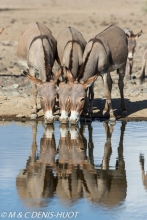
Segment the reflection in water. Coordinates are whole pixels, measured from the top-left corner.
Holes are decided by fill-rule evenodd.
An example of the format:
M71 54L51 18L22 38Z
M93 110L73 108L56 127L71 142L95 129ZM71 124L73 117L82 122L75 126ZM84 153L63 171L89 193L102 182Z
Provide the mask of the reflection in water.
M145 188L147 191L147 172L145 172L144 167L145 162L144 155L141 154L140 157L140 163L142 174L142 181Z
M17 177L16 182L17 187L19 195L22 199L32 198L33 199L39 199L37 200L26 200L29 206L30 205L35 205L42 206L44 205L43 200L40 199L42 198L46 198L53 197L56 187L56 178L53 174L53 170L55 166L55 160L56 150L54 134L54 129L53 125L51 125L45 128L44 134L40 141L40 153L39 158L37 154L36 133L37 129L37 125L35 122L32 126L32 143L30 156L28 160L27 159L26 169L22 170Z
M107 206L113 206L118 204L125 199L126 195L127 184L126 177L125 166L123 156L123 139L125 127L126 123L122 122L121 130L120 141L118 149L118 159L116 162L116 169L114 170L109 169L109 164L110 158L112 151L111 142L111 138L113 130L113 126L111 124L109 128L108 123L104 123L106 135L106 141L104 147L104 155L102 161L101 169L99 169L95 170L93 166L91 169L84 169L83 173L84 173L85 186L84 189L85 197L97 203L99 203L103 204Z
M69 199L76 199L82 197L83 193L83 175L82 171L86 160L85 149L85 147L82 135L79 131L79 127L71 126L69 129L63 125L60 127L60 131L59 152L59 158L57 166L57 170L58 182L56 192L59 198L63 199L63 200L71 198Z
M110 169L109 163L112 151L111 138L113 131L113 126L106 123L104 123L106 137L106 141L104 145L104 155L103 155L101 167L95 167L94 162L94 157L93 152L94 146L92 138L92 130L93 132L92 124L85 125L81 123L80 128L77 126L60 125L60 138L57 151L56 148L53 125L47 126L45 127L44 134L40 142L40 152L37 156L36 132L37 130L37 124L33 123L32 130L33 136L30 156L27 162L25 169L21 171L17 177L16 182L18 193L21 199L26 199L28 205L33 206L38 205L43 206L45 202L42 198L52 198L55 194L63 201L76 201L76 200L84 197L93 202L105 205L109 207L117 205L126 198L127 185L125 168L125 164L123 156L123 140L126 123L122 121L120 136L120 140L118 148L118 156L115 169ZM88 128L88 139L84 135L86 125ZM55 160L57 153L59 158Z

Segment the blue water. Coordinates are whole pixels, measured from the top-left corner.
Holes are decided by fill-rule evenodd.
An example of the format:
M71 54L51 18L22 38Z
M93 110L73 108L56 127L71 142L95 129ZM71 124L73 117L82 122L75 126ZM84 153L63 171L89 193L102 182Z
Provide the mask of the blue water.
M13 122L9 123L5 122L1 122L0 127L0 152L1 156L0 165L0 219L63 219L67 218L76 219L97 219L104 220L119 219L123 220L134 219L138 220L147 219L147 173L147 122L130 122L126 123L118 121L113 128L112 134L109 134L109 137L106 141L106 134L105 127L110 129L110 126L98 121L94 121L91 125L85 124L83 133L76 128L68 131L69 138L65 145L61 146L61 136L65 134L63 133L58 122L54 122L54 128L48 128L56 141L47 142L47 149L45 144L41 146L41 141L45 132L45 126L40 122L37 125L36 139L31 130L36 127L33 122L19 123ZM35 161L29 165L29 156L32 155L32 144L33 136L36 140ZM71 135L80 141L73 141ZM89 131L93 133L89 141ZM68 148L68 157L65 156ZM90 149L93 149L89 155ZM79 123L79 130L81 126ZM63 149L63 156L61 154ZM103 160L107 157L106 161Z

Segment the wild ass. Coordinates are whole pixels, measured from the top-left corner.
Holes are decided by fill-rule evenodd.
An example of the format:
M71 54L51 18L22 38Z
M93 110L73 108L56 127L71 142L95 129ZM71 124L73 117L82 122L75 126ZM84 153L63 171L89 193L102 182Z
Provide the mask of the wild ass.
M36 103L37 95L37 90L36 85L40 86L40 93L41 105L44 112L44 118L46 123L53 123L53 112L55 104L56 96L57 95L55 85L59 76L59 72L53 75L52 68L54 63L56 52L56 41L51 32L47 27L37 22L35 22L28 25L26 29L23 33L18 43L17 54L20 63L27 71L22 72L30 79L32 85L33 101L32 113L31 117L36 119L37 115L37 107ZM40 79L36 78L38 73Z
M60 32L57 38L57 43L58 63L63 67L63 71L62 75L64 82L60 83L59 88L59 103L61 115L59 119L61 123L67 123L68 119L68 115L70 112L70 99L71 83L67 83L67 75L69 71L71 75L75 80L77 77L78 72L83 60L83 53L85 48L86 42L82 35L79 31L72 27L68 27L66 28Z
M128 57L126 67L125 78L127 79L131 79L132 70L133 64L133 57L135 50L136 44L136 40L139 39L137 38L141 36L142 32L142 29L139 33L135 34L128 28L125 28L123 29L127 36L128 40Z
M128 52L127 37L122 29L114 25L109 25L101 32L95 36L91 39L90 39L85 48L83 59L83 63L80 71L79 78L77 81L73 78L71 74L68 74L68 80L72 83L71 98L71 115L69 121L73 124L77 123L80 115L83 109L84 104L86 95L86 89L91 86L99 75L103 76L105 90L106 102L104 112L108 111L109 107L110 115L110 121L115 121L115 117L113 113L111 102L111 89L112 87L109 78L111 71L117 70L119 74L119 81L118 83L120 91L121 99L121 107L123 112L126 112L125 106L124 99L123 89L124 85L123 81L125 73L125 69L127 58Z

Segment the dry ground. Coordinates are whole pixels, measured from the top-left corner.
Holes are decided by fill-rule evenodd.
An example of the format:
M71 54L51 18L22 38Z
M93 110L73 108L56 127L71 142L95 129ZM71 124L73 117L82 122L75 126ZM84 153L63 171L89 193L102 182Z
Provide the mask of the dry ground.
M71 26L77 28L82 33L86 40L87 40L97 33L107 25L111 23L114 23L122 28L127 27L131 29L136 33L143 29L143 34L137 41L136 54L135 52L134 60L133 75L138 76L140 72L142 61L142 55L147 43L147 14L144 13L147 4L145 0L112 0L114 1L106 0L85 0L81 1L77 0L28 0L0 0L0 28L6 28L0 37L0 87L2 84L2 78L4 75L10 77L16 75L20 75L21 73L17 60L16 53L17 44L22 32L28 23L38 21L50 28L55 38L56 38L60 31L66 27ZM125 86L125 96L128 113L127 118L131 119L142 118L147 118L147 93L146 82L141 86L127 82ZM19 94L15 93L11 96L5 93L0 93L0 118L3 119L13 116L14 117L21 118L22 116L29 117L30 115L31 96L27 97L19 96ZM104 104L103 86L99 77L95 85L95 95L96 99L94 105L95 116L101 116L101 112ZM113 84L113 89L112 96L114 109L118 109L115 112L116 116L120 117L119 108L120 98L117 84ZM117 77L114 72L112 75L117 81ZM39 111L39 116L41 116L43 112Z

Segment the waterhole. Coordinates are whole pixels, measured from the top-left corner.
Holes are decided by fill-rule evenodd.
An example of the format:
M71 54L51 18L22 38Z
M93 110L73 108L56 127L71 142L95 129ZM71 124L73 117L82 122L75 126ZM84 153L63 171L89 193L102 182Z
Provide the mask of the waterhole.
M115 219L147 219L147 172L147 122L131 122L119 121L113 126L106 122L101 122L97 120L89 124L81 123L77 126L60 125L57 121L53 125L45 126L40 122L27 122L23 123L19 122L1 122L0 127L0 153L1 157L0 164L0 212L1 218L10 219L63 219L68 218L75 219L104 219L108 220Z

